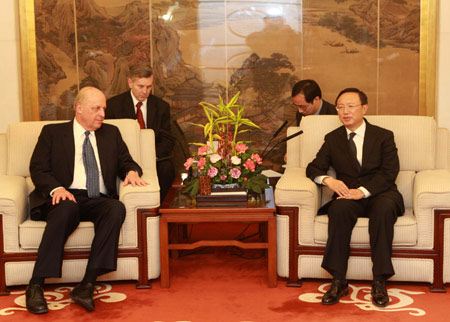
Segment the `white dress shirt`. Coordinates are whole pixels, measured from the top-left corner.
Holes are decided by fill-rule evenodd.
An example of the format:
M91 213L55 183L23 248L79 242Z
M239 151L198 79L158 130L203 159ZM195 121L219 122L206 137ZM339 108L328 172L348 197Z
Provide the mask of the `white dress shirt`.
M85 138L85 129L74 119L73 127L74 141L75 145L74 166L74 171L73 180L72 184L67 189L81 189L87 190L86 183L86 174L82 155L83 145ZM107 191L102 175L95 134L95 132L91 130L89 137L90 142L93 148L99 172L99 184L100 192L106 195ZM57 187L50 192L50 196L53 197L54 191L62 187Z
M148 99L142 101L141 110L143 117L144 122L145 124L145 128L147 128L147 103ZM130 89L131 96L133 101L135 114L137 114L137 106L136 106L139 101L134 95L132 91Z

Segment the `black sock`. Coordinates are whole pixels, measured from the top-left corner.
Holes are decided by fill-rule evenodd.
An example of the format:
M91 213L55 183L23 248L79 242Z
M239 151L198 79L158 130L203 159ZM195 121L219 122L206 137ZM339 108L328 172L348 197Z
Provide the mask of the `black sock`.
M38 284L42 287L44 287L44 284L45 278L41 277L32 277L29 283L30 285L34 284Z

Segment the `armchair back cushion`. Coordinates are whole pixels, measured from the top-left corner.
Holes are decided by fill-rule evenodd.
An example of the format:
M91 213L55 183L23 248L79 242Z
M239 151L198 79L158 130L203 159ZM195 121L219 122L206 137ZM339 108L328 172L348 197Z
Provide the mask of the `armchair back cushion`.
M417 171L435 169L436 165L436 123L432 117L420 116L392 116L384 115L370 116L365 117L372 124L385 128L394 132L394 136L398 151L400 162L400 170L408 170ZM342 125L337 116L325 115L308 117L302 120L300 129L305 132L297 138L300 149L300 163L299 167L305 168L314 158L323 143L324 136L333 130ZM320 117L320 127L317 126L318 123L311 118ZM287 144L296 144L294 141Z
M29 177L29 163L40 133L43 126L52 123L68 122L66 121L40 121L36 122L22 122L8 125L7 134L7 144L8 148L7 153L7 163L6 174L25 177ZM141 161L139 148L140 136L140 128L136 121L128 119L122 120L108 120L104 122L118 126L120 123L120 129L122 137L128 147L130 153L135 161L141 165Z

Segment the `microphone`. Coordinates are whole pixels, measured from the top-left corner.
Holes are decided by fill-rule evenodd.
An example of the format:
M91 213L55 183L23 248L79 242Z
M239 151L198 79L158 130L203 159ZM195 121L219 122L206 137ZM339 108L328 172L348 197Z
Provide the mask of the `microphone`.
M281 131L288 123L288 120L285 120L281 126L277 129L271 138L268 142L266 146L261 154L262 156L265 153L268 147L272 141Z
M303 132L303 130L301 130L281 140L280 141L279 143L285 142L302 134Z
M298 136L302 134L303 132L303 130L301 130L293 134L288 136L285 138L278 141L264 156L261 156L262 160L263 159L269 155L274 149L276 147L281 143L285 142Z
M283 123L274 134L273 133L272 139L275 138L288 123L288 120L285 120Z

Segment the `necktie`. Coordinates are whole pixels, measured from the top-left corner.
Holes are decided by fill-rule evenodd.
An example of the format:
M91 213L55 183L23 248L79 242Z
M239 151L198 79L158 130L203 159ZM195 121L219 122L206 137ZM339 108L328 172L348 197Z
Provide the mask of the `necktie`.
M359 171L360 168L360 165L357 158L357 152L356 145L353 139L356 134L355 132L351 132L349 135L349 139L348 141L350 149L354 157L354 159L356 162Z
M100 196L99 187L99 171L95 157L94 151L89 139L90 132L86 130L85 135L85 139L83 145L83 152L82 150L83 158L83 163L85 168L86 176L86 185L89 198L97 198Z
M137 109L137 111L136 116L141 129L145 129L145 123L143 118L143 114L141 110L141 105L142 107L143 103L139 101L136 105Z

